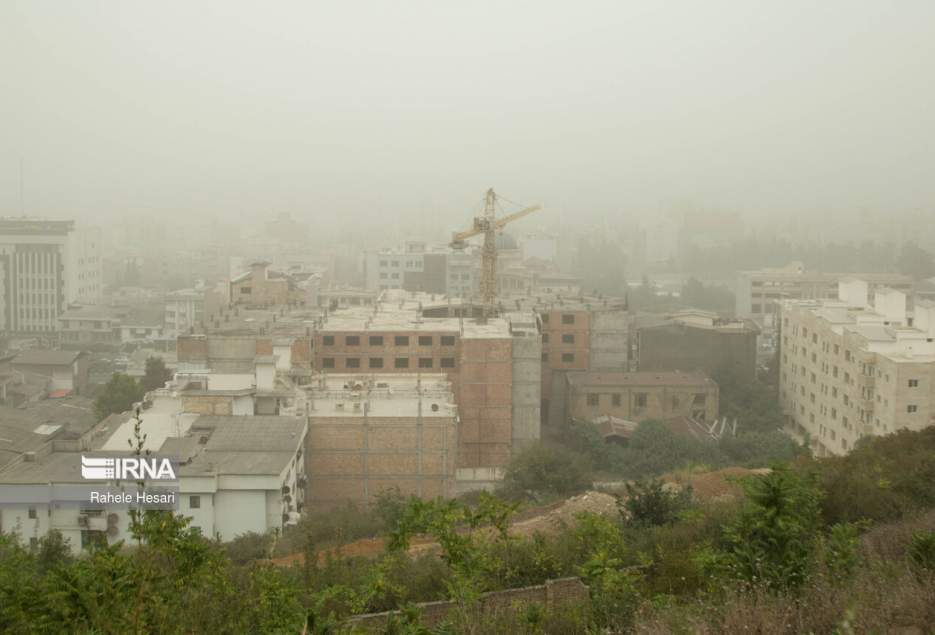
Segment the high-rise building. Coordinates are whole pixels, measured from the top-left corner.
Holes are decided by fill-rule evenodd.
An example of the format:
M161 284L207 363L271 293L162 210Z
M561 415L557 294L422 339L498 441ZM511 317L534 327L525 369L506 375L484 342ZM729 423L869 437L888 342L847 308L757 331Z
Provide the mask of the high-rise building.
M15 333L36 333L57 331L60 315L70 303L98 298L102 293L101 237L99 229L76 227L75 221L54 221L18 218L14 219L0 219L0 331Z

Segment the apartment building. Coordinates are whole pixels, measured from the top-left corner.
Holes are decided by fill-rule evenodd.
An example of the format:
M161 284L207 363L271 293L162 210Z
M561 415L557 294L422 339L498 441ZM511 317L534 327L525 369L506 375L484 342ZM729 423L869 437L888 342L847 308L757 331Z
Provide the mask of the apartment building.
M781 313L781 339L780 396L788 431L799 438L808 438L815 455L822 456L846 454L863 437L889 434L902 429L918 430L935 423L935 304L927 301L916 301L913 313L907 312L907 297L902 291L877 288L871 304L867 299L871 285L864 280L851 279L840 282L837 300L788 301L783 303Z
M172 291L166 294L164 302L164 326L166 335L173 338L183 334L191 332L204 320L205 290L192 288Z
M306 469L309 476L306 501L309 510L322 511L351 502L363 507L372 504L376 495L395 488L404 495L414 495L427 499L453 496L456 492L455 475L457 448L457 409L449 380L444 373L371 375L364 374L322 374L305 389L309 428L306 446Z
M567 405L567 417L576 419L590 421L607 416L630 421L661 420L677 417L686 417L699 422L714 421L718 415L719 401L719 387L713 380L702 373L662 372L573 372L566 375Z
M425 317L445 312L454 307L433 298L427 294L411 294L391 289L371 308L352 308L326 315L314 335L314 368L324 373L370 374L376 377L389 374L444 373L450 382L460 416L457 461L461 481L469 477L464 470L500 470L506 466L515 447L539 438L541 345L534 315L521 311L487 319L471 317Z
M26 334L57 331L59 317L68 305L75 302L96 299L102 295L103 289L100 230L93 228L76 227L74 222L22 219L0 219L0 331Z
M365 288L378 291L397 289L458 297L470 297L475 291L479 273L479 259L474 249L454 250L446 245L429 245L422 241L409 241L401 248L391 248L367 252L364 257Z
M857 273L853 274L807 271L802 262L793 262L783 267L743 271L738 272L738 281L736 289L736 317L754 320L769 335L777 328L776 320L781 302L788 300L821 300L837 298L839 280L852 278L867 282L869 300L875 289L884 287L910 293L914 283L910 276L891 273Z

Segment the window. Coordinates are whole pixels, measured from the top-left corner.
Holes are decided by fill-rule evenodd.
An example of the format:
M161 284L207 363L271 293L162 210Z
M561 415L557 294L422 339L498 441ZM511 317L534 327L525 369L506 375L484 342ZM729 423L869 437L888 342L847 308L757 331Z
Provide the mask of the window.
M383 368L383 358L369 358L369 368Z
M31 519L36 519L37 517L37 512L35 507L29 507L28 510L28 518Z
M646 408L648 401L648 397L647 393L635 393L635 406L638 408Z
M918 408L917 405L915 405L909 404L911 405L907 405L907 412L909 413L913 413L917 412Z
M541 319L542 322L544 323L548 323L549 321L549 314L545 313L547 314L542 314Z
M433 336L418 336L418 342L419 346L432 346L433 342Z
M371 335L373 336L369 336L369 346L383 346L383 336L377 336Z
M570 363L574 362L574 354L572 353L563 353L562 356L562 362Z
M454 358L441 358L440 363L440 368L454 368L455 364L454 363Z
M568 324L574 324L575 322L575 318L574 314L563 314L562 317L562 323L567 325Z
M323 346L330 346L334 345L334 336L330 335L326 335L322 337L322 340Z
M409 346L409 336L394 336L394 344L397 346Z
M572 334L563 334L562 337L562 343L569 344L573 344L574 342L574 335Z
M409 368L409 358L404 357L400 358L395 359L394 367L398 369L404 369Z
M693 400L693 405L704 406L706 402L706 394L702 393L695 393ZM804 395L804 388L803 393Z
M419 358L419 368L423 368L430 369L433 367L433 358Z
M549 342L549 334L547 333L543 333L542 336L542 341L544 344Z
M620 407L622 403L622 401L621 394L617 393L613 393L615 394L612 394L612 405L616 407Z
M549 357L547 352L543 352L541 355L541 361L544 362L548 362Z
M360 368L360 358L347 358L345 361L345 368L353 368L355 369Z
M189 497L189 509L200 509L200 496L194 495Z
M587 393L587 406L599 406L599 394L595 393Z
M919 383L920 382L916 379L912 379L908 380L908 387L912 388L917 387L918 387Z
M360 346L360 337L355 335L352 336L346 336L345 341L346 346Z
M335 368L335 358L332 357L322 358L322 368Z
M241 287L240 290L241 294L251 294L252 292L252 288L250 287Z
M455 346L455 337L448 335L446 336L441 336L440 339L441 345L446 346Z

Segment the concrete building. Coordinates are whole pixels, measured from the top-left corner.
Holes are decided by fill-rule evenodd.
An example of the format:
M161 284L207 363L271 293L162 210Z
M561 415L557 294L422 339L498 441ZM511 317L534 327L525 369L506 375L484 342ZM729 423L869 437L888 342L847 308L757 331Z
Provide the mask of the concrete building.
M17 354L11 361L12 370L44 377L50 381L49 387L50 393L57 393L63 396L67 394L83 394L87 391L88 379L88 357L86 353L79 351L30 349Z
M421 374L322 374L305 389L309 426L306 448L306 470L309 476L307 502L310 510L323 511L350 501L362 507L369 505L380 492L395 488L405 495L415 495L423 498L450 497L456 493L455 475L458 444L457 423L458 417L451 385L445 373Z
M635 346L634 350L638 369L642 371L701 371L714 377L726 372L739 378L755 379L757 366L757 338L759 330L753 321L721 318L716 314L703 311L691 310L676 313L644 326L637 319L633 325Z
M204 318L205 290L191 288L172 291L166 294L164 304L164 329L167 336L174 338L180 335L192 332L194 328L202 322Z
M217 536L226 542L248 532L265 533L271 530L279 530L298 521L303 507L306 483L304 451L307 425L303 417L222 417L202 416L193 423L186 437L169 439L160 450L161 454L178 455L183 463L179 474L181 499L178 513L192 518L192 525L199 528L205 536Z
M661 372L573 372L567 374L567 417L588 421L604 416L637 422L653 419L662 420L677 417L688 417L698 422L713 421L718 416L719 400L718 384L702 373Z
M782 267L738 272L738 280L736 290L736 317L754 320L768 336L775 333L777 316L781 302L787 300L821 300L837 298L839 280L849 278L858 278L868 283L868 301L876 288L887 287L909 293L912 289L913 282L911 277L900 274L882 273L867 273L853 274L807 271L802 262L794 262Z
M0 331L25 334L57 331L59 317L68 305L74 302L94 299L102 295L103 286L100 230L76 227L74 221L49 221L24 219L0 219Z
M539 437L538 381L541 350L534 314L523 311L486 320L469 317L433 317L458 310L459 305L432 299L428 294L409 294L399 291L387 291L373 308L348 309L326 316L315 334L314 367L321 372L385 374L445 373L451 383L460 416L457 462L460 480L474 478L463 470L499 470L507 465L515 445Z
M845 454L864 436L884 435L902 429L918 430L935 423L935 305L923 300L916 302L913 313L907 312L907 297L902 291L877 288L872 304L867 300L871 285L863 280L850 279L840 282L838 300L819 299L784 302L781 309L780 396L788 431L801 438L807 437L815 454L821 456Z
M230 292L229 296L231 305L242 305L248 307L266 307L286 305L298 303L303 299L303 293L287 274L271 270L270 263L263 261L258 261L250 264L250 270L231 279L229 283Z
M454 297L469 297L474 294L479 274L479 258L474 249L461 251L453 250L446 245L430 245L421 241L409 241L401 248L384 249L365 253L364 258L365 282L367 289L380 291L392 289L448 295Z
M343 308L372 306L377 300L379 295L379 291L349 287L338 286L320 290L317 295L318 301L313 305L331 311L337 310Z
M93 411L93 401L86 397L71 397L45 399L12 407L0 405L0 471L12 464L21 463L27 459L67 444L81 437L99 422Z
M179 458L177 513L190 517L192 526L200 529L203 535L227 541L250 531L262 533L297 522L306 484L303 455L307 423L299 417L201 417L185 425L165 426L146 414L142 424L155 434L146 444L157 455ZM131 539L128 506L67 499L64 492L90 488L81 476L81 453L128 456L125 437L133 422L110 418L79 438L45 445L45 451L29 453L23 459L0 470L0 498L14 495L18 502L0 500L0 529L16 536L24 545L34 545L51 530L60 531L75 553L95 543L111 544ZM136 491L136 482L122 485L126 491ZM114 481L105 485L119 486Z

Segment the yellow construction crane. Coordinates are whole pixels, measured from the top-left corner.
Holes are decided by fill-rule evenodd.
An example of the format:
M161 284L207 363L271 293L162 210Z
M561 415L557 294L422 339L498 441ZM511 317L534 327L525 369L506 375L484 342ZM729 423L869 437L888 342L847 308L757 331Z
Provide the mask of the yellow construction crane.
M482 253L482 262L480 284L480 295L482 303L489 307L495 303L496 297L496 263L497 259L496 232L502 229L505 225L540 209L540 205L534 205L497 219L495 215L497 196L492 188L486 192L484 214L474 218L473 228L454 234L450 246L455 249L464 249L467 245L465 241L472 237L483 234L484 238Z

